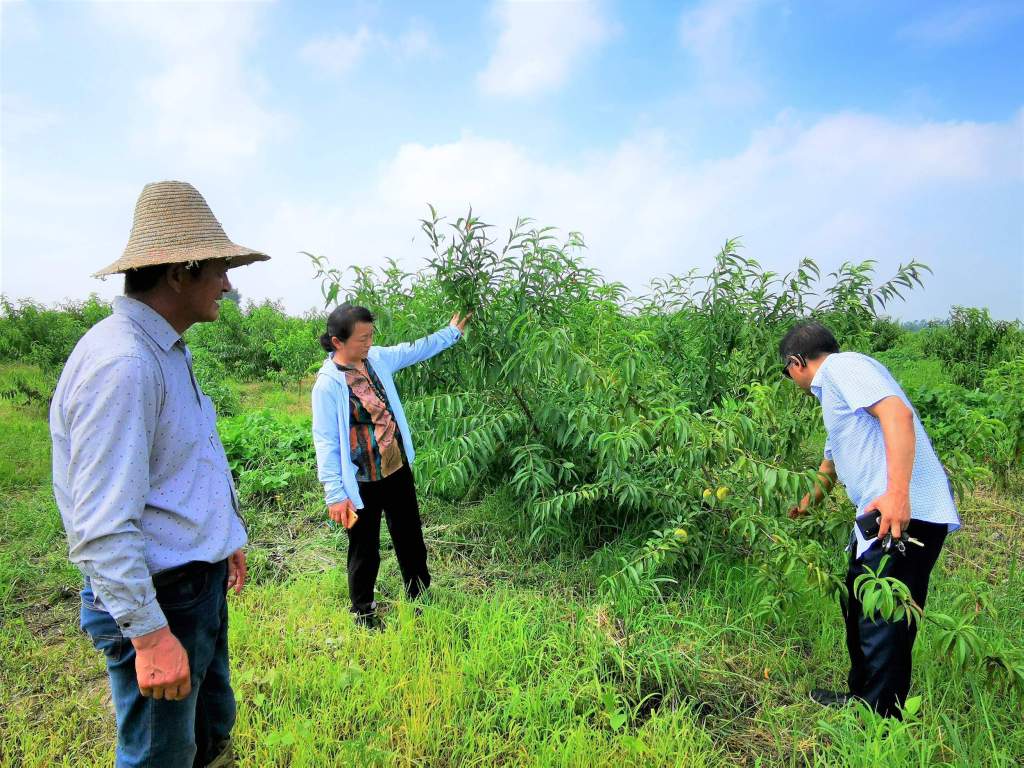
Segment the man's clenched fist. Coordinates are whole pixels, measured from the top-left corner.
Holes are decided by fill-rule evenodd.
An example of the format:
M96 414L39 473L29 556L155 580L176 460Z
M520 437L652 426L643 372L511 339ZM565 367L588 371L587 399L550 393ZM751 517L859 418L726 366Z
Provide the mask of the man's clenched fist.
M187 697L191 691L190 668L187 653L176 637L171 632L166 626L158 630L132 639L136 654L135 664L138 684L142 695L156 699L181 700Z

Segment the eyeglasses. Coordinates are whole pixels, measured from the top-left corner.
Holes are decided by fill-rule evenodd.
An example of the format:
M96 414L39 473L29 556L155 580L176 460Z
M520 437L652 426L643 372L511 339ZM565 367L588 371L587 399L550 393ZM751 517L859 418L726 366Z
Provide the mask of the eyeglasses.
M792 377L789 371L790 366L795 362L799 362L803 366L807 366L806 358L801 354L795 354L788 357L782 368L782 375L791 379Z

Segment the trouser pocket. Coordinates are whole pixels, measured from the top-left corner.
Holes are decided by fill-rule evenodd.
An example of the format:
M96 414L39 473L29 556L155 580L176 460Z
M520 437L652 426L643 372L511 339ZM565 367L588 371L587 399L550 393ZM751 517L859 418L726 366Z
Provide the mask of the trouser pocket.
M116 622L108 612L96 606L95 599L88 585L82 591L82 597L80 617L80 627L90 638L95 648L103 653L109 659L116 662L121 659L126 647L130 642L121 632Z

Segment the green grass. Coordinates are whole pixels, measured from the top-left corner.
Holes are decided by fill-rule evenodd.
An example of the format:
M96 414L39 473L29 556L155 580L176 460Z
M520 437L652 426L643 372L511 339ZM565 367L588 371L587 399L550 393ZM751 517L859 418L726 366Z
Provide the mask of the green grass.
M915 652L914 693L924 697L920 714L899 725L857 710L822 711L807 700L812 685L842 686L847 661L838 607L817 592L802 590L779 624L766 625L753 617L760 596L751 584L755 565L717 555L657 600L613 607L600 598L599 579L626 543L596 550L578 546L540 551L528 545L509 495L499 491L469 505L422 499L435 585L419 616L400 597L400 577L387 540L378 591L386 612L386 630L376 634L354 627L345 606L344 535L327 527L315 487L305 482L250 506L252 580L240 598L231 597L231 647L239 716L235 733L242 766L321 766L325 765L736 766L1015 766L1024 763L1020 697L972 666L960 673L941 655L936 628L925 624ZM18 447L23 469L0 477L4 506L0 527L0 766L109 765L113 758L114 730L102 660L77 629L77 571L68 565L61 525L48 486L48 452L43 408L2 404L5 446ZM978 632L1019 648L1024 646L1021 498L982 489L962 506L966 529L951 538L933 580L928 609L945 612L962 592L978 596ZM274 407L304 414L304 398L271 385L243 386L243 408ZM843 567L839 545L832 565Z
M251 755L253 764L330 764L342 760L365 764L461 765L465 764L614 765L643 758L665 763L678 757L693 765L706 764L717 752L687 708L649 721L638 729L612 729L610 719L618 710L603 703L607 689L594 671L611 661L611 640L573 604L513 587L497 587L483 595L440 586L431 603L418 618L406 604L393 609L385 633L354 631L343 610L344 580L340 571L271 588L236 612L235 650L254 664L237 676L244 700L242 752Z
M7 400L0 400L0 489L27 489L50 483L50 441L45 407L37 404L29 405L17 405Z
M272 381L245 382L239 386L243 411L262 409L270 409L294 415L308 416L310 409L309 392L312 386L312 380L308 378L300 382L285 383Z

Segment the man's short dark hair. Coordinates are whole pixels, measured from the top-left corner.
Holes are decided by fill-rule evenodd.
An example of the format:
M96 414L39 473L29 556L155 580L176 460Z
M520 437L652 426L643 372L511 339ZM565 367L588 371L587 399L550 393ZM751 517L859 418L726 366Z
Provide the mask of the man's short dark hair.
M356 324L360 322L374 323L375 317L369 309L363 306L353 305L346 302L333 310L327 318L327 332L320 337L321 344L326 352L333 352L334 348L331 340L334 336L343 342L348 340L355 329Z
M816 321L802 321L793 326L787 333L779 344L779 352L781 359L785 361L791 356L801 356L806 360L813 360L827 354L840 352L839 346L833 334L827 327Z
M167 263L126 270L124 274L124 295L142 294L148 292L155 287L163 276L172 265ZM200 274L206 262L190 263L187 268L190 275L194 278Z

